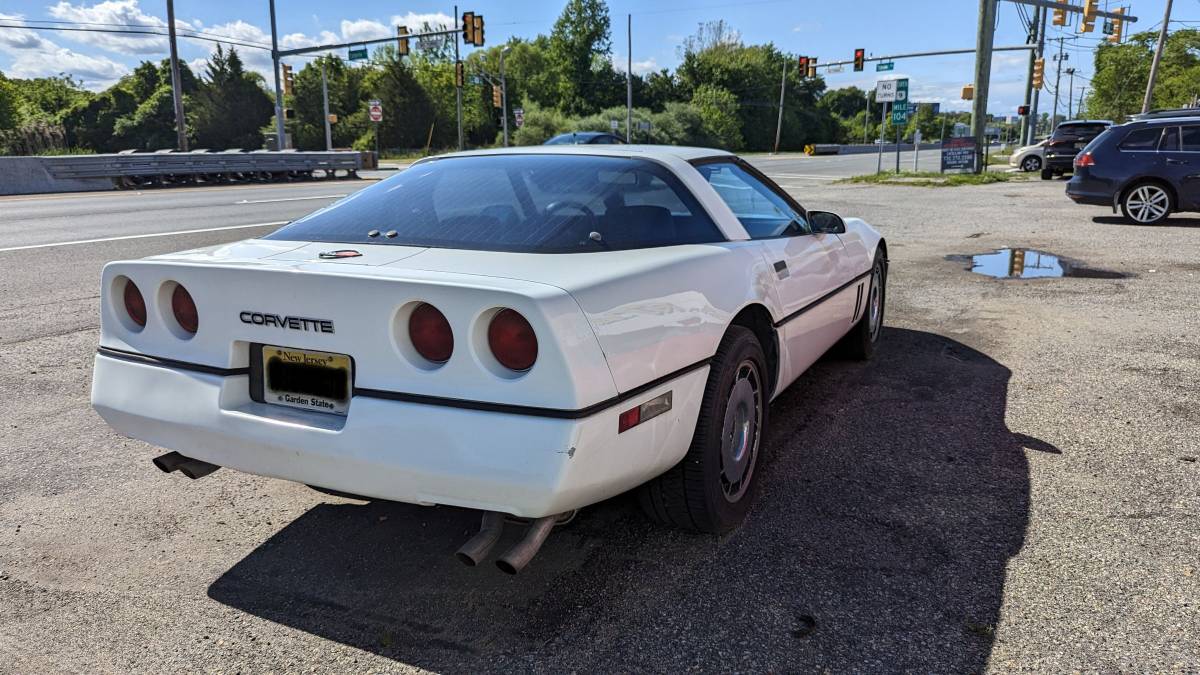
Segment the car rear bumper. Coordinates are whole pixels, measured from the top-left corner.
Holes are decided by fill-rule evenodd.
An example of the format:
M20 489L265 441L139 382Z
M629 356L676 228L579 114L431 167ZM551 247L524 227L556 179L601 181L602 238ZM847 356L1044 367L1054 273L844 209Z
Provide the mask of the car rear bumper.
M533 518L564 512L606 499L645 482L680 461L691 441L709 369L705 364L620 403L576 420L400 401L355 395L345 417L289 409L250 400L248 375L217 375L96 355L91 402L103 419L119 433L221 466L368 497L421 504L440 504L503 512ZM672 410L618 435L619 413L671 390Z
M1073 168L1074 156L1051 156L1047 155L1044 159L1044 168L1062 172L1072 172Z

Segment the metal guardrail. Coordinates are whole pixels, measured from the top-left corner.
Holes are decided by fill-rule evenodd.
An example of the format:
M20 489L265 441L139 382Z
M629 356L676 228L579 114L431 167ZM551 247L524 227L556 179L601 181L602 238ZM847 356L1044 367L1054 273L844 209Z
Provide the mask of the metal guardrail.
M810 156L819 155L835 155L840 153L841 149L841 145L837 144L809 144L804 147L804 153Z
M214 183L250 181L265 182L312 179L320 172L322 178L334 178L340 170L346 177L355 177L366 165L363 153L347 151L333 152L251 151L193 151L185 152L128 153L42 157L43 164L50 176L57 179L110 178L120 187L137 187L155 184Z

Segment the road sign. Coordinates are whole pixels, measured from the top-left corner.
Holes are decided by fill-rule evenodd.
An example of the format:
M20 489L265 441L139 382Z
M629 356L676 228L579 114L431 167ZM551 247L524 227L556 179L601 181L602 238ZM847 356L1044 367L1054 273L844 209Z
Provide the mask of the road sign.
M349 48L348 55L348 60L354 61L355 60L364 60L368 59L368 49L366 45L362 45L360 46L354 46Z
M878 62L876 65L876 72L892 71L894 68L894 62Z
M826 73L840 73L844 72L844 66L840 65L832 65L826 68Z
M619 124L618 120L612 119L614 120L610 120L610 129L613 131L617 131L619 128Z
M909 81L907 78L895 80L895 96L892 108L892 120L893 124L898 125L907 122L909 111L909 99L908 95Z
M379 100L370 100L368 108L369 117L370 121L377 123L382 121L383 115L383 109Z
M651 130L651 121L641 121L638 126L641 131L647 131L647 132Z
M892 102L896 100L896 80L878 80L876 90L876 102Z

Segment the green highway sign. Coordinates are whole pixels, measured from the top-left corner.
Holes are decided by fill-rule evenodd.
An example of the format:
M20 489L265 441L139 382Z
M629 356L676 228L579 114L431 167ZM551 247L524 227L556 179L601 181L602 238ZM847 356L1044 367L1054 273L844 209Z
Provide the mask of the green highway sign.
M349 47L348 60L354 61L355 60L364 60L368 59L368 50L366 46Z
M894 62L880 62L876 64L876 72L891 71L894 69Z
M908 95L909 85L909 80L905 78L896 80L896 88L895 99L892 105L892 120L893 124L898 125L907 122L909 110L909 99Z

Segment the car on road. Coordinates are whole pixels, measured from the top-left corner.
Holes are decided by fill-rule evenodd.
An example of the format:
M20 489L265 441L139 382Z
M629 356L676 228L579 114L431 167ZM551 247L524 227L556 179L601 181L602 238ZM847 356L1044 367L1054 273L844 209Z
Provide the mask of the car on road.
M1174 211L1200 211L1200 111L1192 109L1143 115L1133 122L1111 127L1086 146L1075 159L1075 172L1067 186L1067 196L1078 203L1110 206L1115 211L1119 208L1128 222L1147 225L1160 223Z
M1010 167L1018 168L1022 171L1027 172L1036 172L1041 170L1044 162L1044 150L1048 139L1044 139L1036 143L1018 148L1010 155L1009 162Z
M728 152L707 149L625 145L605 147L552 146L460 153L426 160L259 239L106 265L103 272L101 335L93 373L92 404L114 430L173 451L155 459L159 468L197 478L223 466L368 498L481 509L485 525L459 555L473 565L494 545L502 514L534 520L525 539L497 563L513 574L529 560L557 518L636 487L647 515L662 522L705 532L728 532L744 518L756 494L770 402L835 344L852 358L869 358L880 339L886 298L887 248L880 234L862 220L806 208L749 164Z
M606 132L569 132L552 137L545 142L544 145L580 145L603 144L625 144L625 140L614 134Z
M1060 123L1056 128L1044 147L1043 159L1041 169L1041 179L1046 180L1072 172L1074 158L1080 150L1111 125L1112 121L1098 120L1074 120Z

